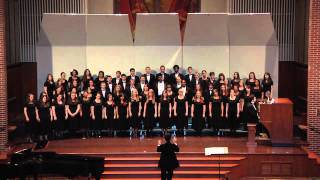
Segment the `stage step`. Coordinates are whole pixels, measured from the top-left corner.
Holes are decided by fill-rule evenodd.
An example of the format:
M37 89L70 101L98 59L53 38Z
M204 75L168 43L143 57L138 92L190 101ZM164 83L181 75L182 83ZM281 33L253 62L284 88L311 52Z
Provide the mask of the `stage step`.
M223 156L225 157L219 157L213 156L215 157L210 156L188 157L179 157L178 155L178 160L179 160L181 164L191 164L196 162L198 164L204 164L209 162L213 164L221 164L230 163L234 164L246 158L241 156L229 157ZM108 164L157 164L158 162L160 157L156 157L106 157L105 159L105 163Z
M217 178L174 178L171 180L200 180L198 179L203 180L222 180L222 177L221 179ZM159 180L159 178L129 178L129 180ZM101 178L101 180L119 180L119 178Z
M160 172L159 170L157 171L107 171L103 172L102 177L105 178L127 178L125 179L134 177L136 178L140 177L147 178L155 178L160 177ZM219 176L219 171L175 171L174 173L174 177L181 178L188 178L186 177L195 178L210 178L210 177L214 178L218 178ZM220 171L220 175L223 176L224 176L231 172L229 171Z
M246 157L241 155L232 155L232 154L216 156L205 156L204 153L177 153L177 157L180 163L180 167L174 171L174 180L207 180L211 179L212 180L226 177L231 173L232 169L238 167L242 160L246 159ZM123 179L132 180L138 179L147 180L159 179L161 173L158 167L158 162L160 157L159 153L121 153L117 154L107 154L105 158L104 172L101 177L109 180Z
M232 168L238 166L238 164L181 164L179 168L176 169L176 171L202 171L218 171L220 167L220 170L227 170L230 168ZM150 171L155 170L159 170L158 165L159 164L105 164L105 171L115 171L113 170L120 171L135 171L146 170Z

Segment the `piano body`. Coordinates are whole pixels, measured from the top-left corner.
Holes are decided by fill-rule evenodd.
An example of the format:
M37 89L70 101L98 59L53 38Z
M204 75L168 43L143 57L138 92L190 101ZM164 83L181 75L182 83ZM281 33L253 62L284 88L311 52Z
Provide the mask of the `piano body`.
M29 149L16 153L12 154L11 158L9 162L5 164L0 164L0 170L1 178L5 179L12 178L17 178L24 179L27 177L34 177L35 180L39 175L43 176L51 176L49 175L58 176L56 175L71 178L82 176L87 177L91 177L99 180L104 168L104 157L89 157L85 156L73 155L58 154L54 152L33 152Z

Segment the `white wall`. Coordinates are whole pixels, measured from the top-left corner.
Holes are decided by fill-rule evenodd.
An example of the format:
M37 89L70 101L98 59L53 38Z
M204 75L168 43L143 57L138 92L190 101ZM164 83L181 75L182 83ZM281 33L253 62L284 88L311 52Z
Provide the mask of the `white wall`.
M247 77L248 73L252 71L256 72L258 78L262 78L264 72L271 72L275 83L275 97L277 97L278 69L278 47L271 19L269 14L249 15L232 15L220 13L222 14L189 14L182 47L181 42L178 14L138 14L134 42L130 29L128 15L58 15L48 14L44 16L38 44L38 91L42 91L42 84L47 73L53 73L56 80L62 70L68 73L74 68L78 69L81 75L86 67L95 74L102 69L107 74L114 75L117 70L128 73L130 67L134 67L139 72L144 72L144 67L149 66L154 70L158 71L160 65L164 65L170 70L175 63L184 68L190 66L199 71L205 69L209 72L223 73L232 77L233 72L238 71L242 77Z

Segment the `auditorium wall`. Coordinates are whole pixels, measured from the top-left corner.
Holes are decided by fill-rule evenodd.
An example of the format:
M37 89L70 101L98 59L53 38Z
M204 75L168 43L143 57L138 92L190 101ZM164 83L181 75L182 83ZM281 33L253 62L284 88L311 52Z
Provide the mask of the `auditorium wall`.
M169 70L175 63L184 68L191 66L198 71L205 69L209 72L223 73L228 77L232 77L233 72L239 72L245 78L252 71L257 73L257 78L262 78L264 72L270 72L273 76L275 87L274 97L277 97L278 71L278 55L277 42L269 14L243 15L213 14L189 14L189 20L186 27L184 39L181 41L178 14L163 14L138 14L136 30L132 38L127 15L80 15L48 14L44 15L37 53L38 65L38 94L42 91L43 83L47 73L53 73L56 80L62 72L68 72L75 68L82 74L85 68L89 68L95 75L99 70L104 70L106 74L114 74L117 69L127 74L130 67L134 67L138 72L143 73L146 66L150 66L156 72L161 65L165 65Z

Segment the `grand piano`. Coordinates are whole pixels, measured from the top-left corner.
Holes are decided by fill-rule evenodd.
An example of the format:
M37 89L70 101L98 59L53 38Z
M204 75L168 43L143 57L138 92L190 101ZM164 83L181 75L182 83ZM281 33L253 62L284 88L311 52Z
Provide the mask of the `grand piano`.
M287 98L277 98L273 104L261 104L260 107L260 121L266 128L269 132L271 142L273 146L292 145L293 143L293 105L292 101Z
M33 177L33 179L37 179L40 176L51 176L55 177L56 176L61 177L61 176L69 178L80 177L80 176L94 178L99 180L104 168L104 157L91 157L74 155L70 155L58 154L54 152L33 152L30 148L22 151L12 154L10 161L6 163L0 163L0 169L1 179L7 179L16 178L25 179L28 177Z

